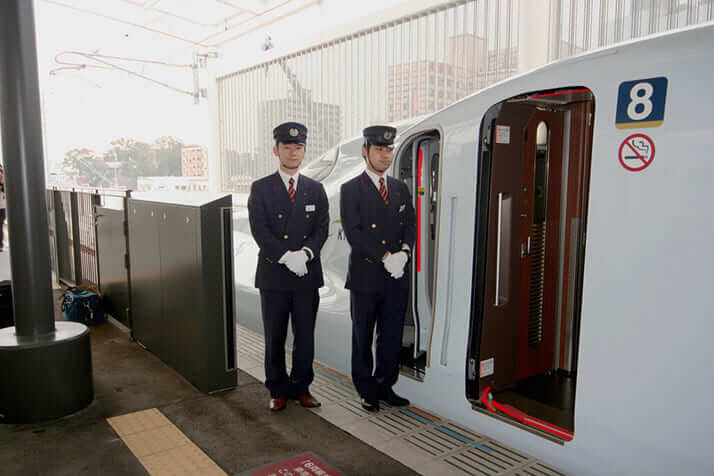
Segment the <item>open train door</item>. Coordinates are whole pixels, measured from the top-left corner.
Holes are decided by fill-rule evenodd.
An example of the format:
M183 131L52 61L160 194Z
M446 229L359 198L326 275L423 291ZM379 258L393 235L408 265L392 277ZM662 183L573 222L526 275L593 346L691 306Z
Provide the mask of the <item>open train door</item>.
M522 154L526 143L526 127L536 111L531 107L518 103L505 103L502 108L492 131L491 144L491 167L486 254L486 264L483 312L481 331L480 355L478 359L479 393L488 388L497 390L509 387L515 379L517 358L516 354L521 291L521 236L523 228L522 211L526 204L526 192L524 192L525 170Z
M412 251L410 296L403 336L403 344L401 360L402 370L418 378L423 377L426 365L433 325L433 317L436 238L438 226L438 201L440 142L438 133L432 132L419 135L401 148L397 162L399 167L399 178L407 184L411 193L416 215L416 240Z
M516 360L515 378L519 380L554 370L556 299L558 276L557 260L552 257L558 252L562 186L563 142L564 112L536 109L525 125L523 152L523 179L521 190L523 203L520 212L519 257L519 291Z
M494 105L486 114L481 127L471 323L467 367L467 396L477 405L522 423L528 420L547 433L566 439L572 438L582 282L594 100L591 92L584 88L569 88L521 95Z

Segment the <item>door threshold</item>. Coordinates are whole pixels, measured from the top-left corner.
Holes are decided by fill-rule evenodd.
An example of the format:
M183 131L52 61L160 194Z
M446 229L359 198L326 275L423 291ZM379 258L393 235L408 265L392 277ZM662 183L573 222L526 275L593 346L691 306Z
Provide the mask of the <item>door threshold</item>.
M485 408L482 403L471 401L471 405L473 410L512 425L563 446L569 441L573 441L561 438L548 432L520 422L514 418L509 416L496 413Z
M401 366L400 364L400 374L406 377L419 382L423 382L424 380L425 373L423 370L415 369L411 367Z

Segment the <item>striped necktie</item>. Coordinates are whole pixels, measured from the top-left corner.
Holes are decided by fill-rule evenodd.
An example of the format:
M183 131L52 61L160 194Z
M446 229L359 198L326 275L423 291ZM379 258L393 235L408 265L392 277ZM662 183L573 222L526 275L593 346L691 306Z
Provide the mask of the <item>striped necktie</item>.
M292 178L290 178L288 184L289 182L288 192L290 196L292 202L296 201L295 200L295 195L296 193L294 187L294 179Z
M385 185L384 178L380 176L379 182L380 186L379 187L379 192L383 199L386 205L387 203L387 206L389 202L388 193L387 189Z

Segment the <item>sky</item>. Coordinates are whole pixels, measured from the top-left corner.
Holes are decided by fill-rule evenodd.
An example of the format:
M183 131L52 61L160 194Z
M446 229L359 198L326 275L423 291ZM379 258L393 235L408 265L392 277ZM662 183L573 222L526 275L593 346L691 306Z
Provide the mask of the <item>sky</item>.
M68 150L75 148L89 148L100 154L109 148L113 139L127 137L148 142L165 135L176 137L187 143L209 146L212 126L206 99L196 106L192 97L118 71L91 69L50 72L57 67L56 55L68 51L94 52L106 55L158 60L174 64L190 64L196 46L106 19L80 12L41 0L36 0L35 5L39 69L45 140L45 155L50 171L55 170ZM406 0L324 0L320 2L296 0L297 6L304 5L299 13L253 31L218 49L220 58L208 60L212 74L221 74L252 65L318 42L327 35L336 35L359 23L369 22L380 23L380 18L387 9L414 8L420 4L439 3L432 0L410 1L408 8ZM172 85L181 90L194 90L191 69L130 63L108 60ZM98 3L81 0L62 0L73 5L124 15L129 21L136 10L128 1L104 0L100 9ZM159 5L181 4L182 10L193 8L198 16L208 0L193 2L178 0L160 0ZM260 48L267 34L271 36L275 47L267 53ZM60 59L87 63L84 59L64 54ZM262 0L233 2L260 7ZM208 73L202 73L201 87L207 86ZM180 29L180 21L176 20L173 26Z

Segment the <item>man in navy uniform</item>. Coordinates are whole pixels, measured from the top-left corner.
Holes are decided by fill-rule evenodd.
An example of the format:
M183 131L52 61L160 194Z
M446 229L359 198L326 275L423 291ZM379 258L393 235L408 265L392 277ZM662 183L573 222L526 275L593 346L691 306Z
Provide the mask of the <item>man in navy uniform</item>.
M299 167L304 158L307 128L299 123L289 122L280 125L273 130L275 144L273 151L279 160L278 172L255 181L252 185L248 202L249 218L251 231L260 249L255 280L255 285L260 291L265 340L265 362L266 384L271 394L270 409L276 411L284 409L289 398L297 398L303 407L317 407L321 404L310 395L309 388L314 376L312 365L314 356L314 329L319 300L318 288L324 285L320 254L327 237L329 222L329 204L323 185L299 173ZM289 319L295 336L290 376L286 373L285 344Z
M386 126L372 126L363 130L364 142L362 150L367 169L364 173L342 185L340 203L342 225L346 237L351 246L348 272L345 287L350 290L350 298L352 325L352 379L361 397L362 405L367 411L378 411L380 399L393 406L404 406L409 404L408 400L397 395L392 389L398 378L401 340L409 290L409 273L406 265L416 236L415 213L406 184L385 174L393 159L393 145L396 129ZM372 345L375 325L377 329L376 365L373 369Z

